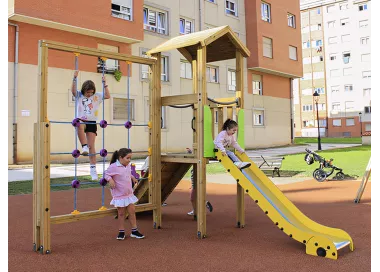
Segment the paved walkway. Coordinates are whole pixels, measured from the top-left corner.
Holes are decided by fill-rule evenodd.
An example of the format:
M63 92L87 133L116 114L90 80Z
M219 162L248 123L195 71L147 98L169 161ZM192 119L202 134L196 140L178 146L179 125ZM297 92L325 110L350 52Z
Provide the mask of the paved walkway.
M271 148L256 150L247 151L248 156L254 156L267 155L271 156L291 154L303 153L307 147L312 150L317 150L317 144L311 144L307 146L296 146L275 148ZM14 169L8 169L8 181L10 182L14 181L33 180L33 171L32 166L28 168ZM51 166L51 178L73 176L75 167L72 163L67 165L57 166ZM236 182L229 175L220 174L216 175L209 175L208 180L214 183L223 183L230 184ZM322 144L322 148L323 150L339 148L344 148L356 146L360 144ZM77 166L77 176L82 176L89 175L89 164L81 164ZM281 177L272 179L277 184L285 184L287 183L301 181L301 179ZM136 165L137 170L140 170L144 162L143 159L133 161ZM103 173L103 163L97 163L97 169L98 173ZM225 177L227 178L222 178L221 176Z

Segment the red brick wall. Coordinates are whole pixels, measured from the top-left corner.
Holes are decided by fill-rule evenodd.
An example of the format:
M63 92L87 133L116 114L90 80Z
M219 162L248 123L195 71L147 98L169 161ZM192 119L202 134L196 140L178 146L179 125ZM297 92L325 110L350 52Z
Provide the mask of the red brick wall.
M351 137L360 137L360 126L359 117L348 117L349 118L329 118L328 121L328 137L343 137L343 133L345 132L349 132L351 133ZM354 120L355 124L354 126L346 126L346 119L351 119L353 118L355 121ZM336 119L341 119L341 127L333 126L333 120ZM362 131L364 134L365 130L365 124L371 122L363 122L361 123L362 127Z
M283 77L264 73L248 71L247 76L248 84L248 93L252 95L252 74L261 75L262 77L262 83L263 95L265 96L269 96L289 99L291 98L290 93L290 79L288 78Z
M98 38L47 28L23 23L13 22L19 24L19 63L38 65L38 41L43 39L45 40L49 40L93 48L97 48L99 43L119 47L119 53L131 54L131 48L129 44L106 40ZM74 54L52 50L49 50L49 58L48 63L49 67L71 69L75 69L75 58ZM79 70L91 72L96 72L98 59L95 57L80 55L79 58ZM8 61L14 61L14 27L8 26ZM126 62L120 62L121 70L124 75L126 74Z
M128 21L111 16L111 0L104 0L100 1L92 0L67 0L63 1L33 0L15 0L14 10L15 14L18 14L42 19L70 25L127 37L136 39L143 40L144 31L143 30L143 0L133 0L133 21Z
M299 0L267 0L265 2L271 5L271 22L267 23L261 19L261 0L245 0L246 18L247 46L251 52L251 56L248 59L248 68L253 67L261 67L294 75L302 76L302 54L301 39L300 24L301 20L300 13ZM263 56L263 36L267 37L272 39L273 53L273 58L271 59ZM287 15L288 11L296 16L296 28L289 27L287 23ZM297 47L297 61L289 59L289 45Z

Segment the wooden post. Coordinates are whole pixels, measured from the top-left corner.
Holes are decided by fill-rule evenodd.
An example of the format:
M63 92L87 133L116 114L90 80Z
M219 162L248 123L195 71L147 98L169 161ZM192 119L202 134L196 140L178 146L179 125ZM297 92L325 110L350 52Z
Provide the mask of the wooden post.
M366 168L365 172L363 176L362 181L358 190L357 195L354 202L359 204L361 199L366 186L370 175L371 173L371 158L370 158Z
M197 96L197 106L193 108L193 113L192 128L194 128L193 135L193 153L196 159L197 157L198 144L197 139L197 131L195 123L193 120L197 121L197 111L199 106L198 101L198 72L197 60L193 58L192 63L192 75L193 79L192 82L193 87L193 91ZM198 196L197 192L198 184L197 164L193 164L193 179L194 189L193 189L195 192L193 197L194 197L196 204L195 202L194 213L194 218L196 218L197 212L197 206L198 200L197 196Z
M239 52L241 51L236 50L236 89L237 87L236 97L238 98L240 97L241 104L240 105L240 109L244 109L244 64L244 60L243 55ZM237 227L242 228L245 226L245 219L244 194L244 190L240 184L237 184ZM236 114L237 114L239 110L238 108ZM236 115L236 119L237 121L237 117Z
M151 56L156 58L156 63L152 65L151 76L151 112L151 122L152 128L150 134L152 146L151 147L152 152L150 168L149 170L151 174L152 191L149 191L152 195L151 199L153 204L155 205L155 209L153 211L153 227L159 229L161 228L162 219L161 200L161 53L156 53Z
M206 238L206 206L205 208L206 200L206 160L204 157L204 119L204 106L207 102L206 81L206 46L199 46L197 50L197 81L198 105L196 119L197 147L196 158L198 159L197 168L197 231L198 229L197 235L199 239Z

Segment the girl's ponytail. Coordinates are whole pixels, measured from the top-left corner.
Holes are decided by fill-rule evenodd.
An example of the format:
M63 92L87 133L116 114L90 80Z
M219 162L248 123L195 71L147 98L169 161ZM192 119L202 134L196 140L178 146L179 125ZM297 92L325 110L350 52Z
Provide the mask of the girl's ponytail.
M110 164L115 163L119 157L119 152L116 150L113 154L111 158Z

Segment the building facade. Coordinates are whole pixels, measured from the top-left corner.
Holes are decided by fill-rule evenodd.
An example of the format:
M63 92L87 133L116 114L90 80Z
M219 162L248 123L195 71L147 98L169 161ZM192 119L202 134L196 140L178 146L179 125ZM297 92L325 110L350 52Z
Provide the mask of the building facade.
M245 101L245 130L246 148L254 148L290 144L292 137L291 79L302 76L300 24L298 23L300 15L298 1L290 1L285 5L279 0L266 1L238 0L149 0L118 0L93 2L88 0L78 3L71 0L52 6L46 6L39 0L14 0L9 3L8 37L9 103L8 126L9 135L8 163L31 162L33 150L33 125L37 117L37 107L38 39L51 40L109 51L142 56L149 50L173 37L228 24L251 52L251 56L244 63ZM106 60L106 76L112 98L105 101L104 110L100 109L98 120L105 119L109 123L123 123L129 119L135 124L147 124L149 96L148 68L143 65L131 64L129 74L127 64L111 60ZM48 104L48 116L51 121L71 121L74 117L75 104L70 93L70 88L75 67L75 58L73 54L54 51L49 51ZM192 144L192 131L191 126L192 110L162 107L162 148L164 152L181 152ZM179 52L171 51L162 55L162 96L192 93L191 66ZM108 126L104 131L98 127L96 149L101 150L103 137L106 149L112 151L129 145L135 151L146 151L148 146L148 131L146 127L136 126L128 132L124 127ZM236 89L235 60L208 63L207 70L208 83L207 88L209 98L234 97ZM72 125L52 124L51 152L65 152L73 150L75 145L75 133ZM79 66L78 89L86 79L92 79L101 91L101 61L94 57L78 56ZM68 155L54 155L52 161L69 161L72 157ZM119 82L113 76L115 70L120 70L122 75Z
M295 111L295 135L301 137L316 137L318 133L317 128L317 117L316 106L313 94L317 91L319 95L318 108L320 132L322 137L360 137L361 133L371 130L371 96L370 17L371 1L333 1L301 1L302 58L304 69L303 77L294 84Z

